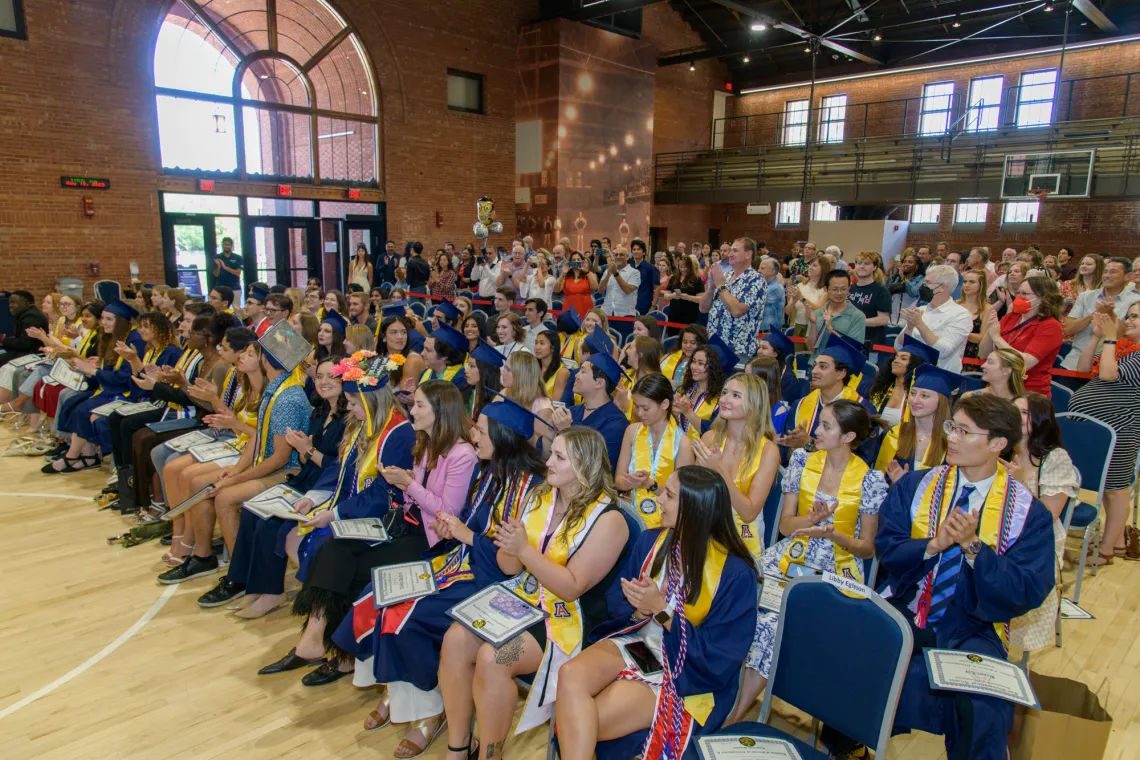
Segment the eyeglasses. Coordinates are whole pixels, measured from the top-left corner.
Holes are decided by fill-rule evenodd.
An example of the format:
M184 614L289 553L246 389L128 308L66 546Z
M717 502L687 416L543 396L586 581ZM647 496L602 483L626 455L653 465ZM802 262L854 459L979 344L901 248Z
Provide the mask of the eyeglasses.
M1140 314L1129 313L1124 317L1124 321L1130 321L1140 319Z
M970 430L962 426L956 424L951 420L946 420L943 424L943 429L948 438L952 437L963 438L973 435L981 435L986 434L986 431L976 431Z
M262 311L266 314L277 314L284 313L284 310L279 308L273 308L265 307Z

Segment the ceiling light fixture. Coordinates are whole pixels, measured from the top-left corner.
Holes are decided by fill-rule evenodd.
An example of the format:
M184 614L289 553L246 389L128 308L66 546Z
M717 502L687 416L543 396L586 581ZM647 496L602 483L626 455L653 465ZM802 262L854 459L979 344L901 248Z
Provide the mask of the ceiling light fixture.
M877 30L873 35L873 40L876 41L881 41L882 39L882 35Z
M810 46L806 46L803 52L805 53L809 53L812 51L811 50Z
M690 63L689 71L692 72L696 70L695 63L691 62Z
M961 24L960 20L958 16L955 16L952 26L954 28L960 28Z
M1047 3L1044 9L1045 12L1052 12L1054 9L1054 5L1051 3Z
M750 63L750 57L746 54L743 58L743 63L747 64Z
M767 28L766 24L757 22L751 25L751 30L758 32L765 31Z

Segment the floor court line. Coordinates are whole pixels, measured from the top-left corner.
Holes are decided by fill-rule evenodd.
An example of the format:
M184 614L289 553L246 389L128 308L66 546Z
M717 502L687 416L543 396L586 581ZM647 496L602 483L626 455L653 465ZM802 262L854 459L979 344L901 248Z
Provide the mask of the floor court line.
M160 596L151 606L133 625L117 638L97 653L67 673L37 691L0 711L1 720L45 696L82 674L111 654L128 641L153 619L177 590L176 584L167 587ZM57 494L14 492L0 493L0 497L17 497L56 498L72 500L91 501L90 497L83 497Z

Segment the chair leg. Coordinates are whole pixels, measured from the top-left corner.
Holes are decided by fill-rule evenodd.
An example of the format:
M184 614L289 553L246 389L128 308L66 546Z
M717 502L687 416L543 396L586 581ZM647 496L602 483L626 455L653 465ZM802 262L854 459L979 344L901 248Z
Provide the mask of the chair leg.
M1030 655L1029 651L1025 651L1022 655L1019 665L1020 668L1028 673L1028 666Z
M1085 528L1079 557L1077 577L1072 601L1076 604L1079 604L1083 574L1086 562L1090 536L1094 523ZM1094 563L1093 569L1094 575L1096 570Z
M1055 637L1055 646L1059 648L1062 646L1062 616L1059 608L1056 616Z

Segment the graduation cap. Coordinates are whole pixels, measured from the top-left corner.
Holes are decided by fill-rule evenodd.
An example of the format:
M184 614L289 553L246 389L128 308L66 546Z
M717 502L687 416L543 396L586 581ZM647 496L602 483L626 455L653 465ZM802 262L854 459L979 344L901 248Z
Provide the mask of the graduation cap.
M268 289L258 286L252 286L247 297L249 299L257 300L259 303L264 304L269 294Z
M456 350L466 354L469 349L469 341L462 333L449 325L445 324L441 324L437 329L430 333L430 336L450 346Z
M460 317L461 313L452 302L447 301L443 301L435 306L435 312L443 318L450 321L455 321Z
M558 328L566 333L573 334L581 330L582 322L581 316L573 305L569 305L566 309L562 310L558 317L557 322Z
M105 280L94 283L94 291L97 298L107 304L121 300L122 287L117 281Z
M912 388L927 389L949 398L955 393L961 390L966 380L964 376L938 367L933 364L924 364L915 370L915 378Z
M105 305L104 310L109 312L127 321L131 321L138 317L139 313L135 308L120 300L114 300Z
M497 397L493 403L486 404L480 409L480 413L498 422L524 438L529 439L535 434L535 422L541 422L546 425L553 428L550 424L527 409L502 393L489 388L484 388L491 397Z
M330 310L326 314L322 322L330 325L335 331L339 332L343 337L346 333L348 322L344 317L334 310Z
M729 373L734 369L738 362L739 358L735 351L716 335L715 335L711 337L706 345L717 353L718 357L725 372Z
M291 372L312 352L312 347L306 339L301 335L285 320L281 320L266 331L258 341L270 365L276 369Z
M916 356L924 361L927 365L937 365L940 355L938 350L919 340L917 340L908 334L904 336L902 346L900 351L909 353Z
M149 284L144 284L142 287L145 289L149 289L153 290L155 286L154 284L148 283Z
M386 305L382 309L382 317L401 317L405 315L408 304L407 300Z
M764 336L761 340L768 342L777 352L784 356L787 356L795 353L795 345L788 336L778 330L771 332Z
M619 365L608 352L602 351L591 354L583 363L588 362L599 369L616 385L625 374Z
M481 338L475 348L469 353L477 362L481 362L500 368L506 363L506 357L485 340Z
M827 346L821 351L821 355L828 356L834 360L847 366L851 374L861 373L865 362L865 358L861 350L854 348L848 341L837 340L833 339L829 340Z
M608 355L612 352L614 345L612 341L602 328L596 327L586 338L583 343L589 350L590 354L599 354L603 353Z

